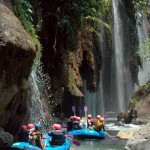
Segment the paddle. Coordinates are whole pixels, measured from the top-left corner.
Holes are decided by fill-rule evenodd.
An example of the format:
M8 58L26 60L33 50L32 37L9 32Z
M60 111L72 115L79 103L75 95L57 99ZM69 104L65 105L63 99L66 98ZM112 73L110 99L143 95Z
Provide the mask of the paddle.
M109 135L105 130L105 132L109 138L110 137L112 140L116 140L116 138L111 136L112 135Z
M79 141L75 140L74 140L70 137L67 136L65 137L72 141L72 143L76 145L76 146L80 146L81 144Z
M108 114L106 114L102 117L107 118L108 116Z
M34 148L31 147L33 146L24 146L24 148L23 146L24 150L38 150L40 149Z
M87 106L84 106L85 118L87 115Z
M72 139L74 138L72 134L67 134L66 136Z
M74 116L77 115L75 114L76 110L75 106L72 106L72 110L74 114Z
M46 149L47 137L44 144L44 148L43 146L44 150Z

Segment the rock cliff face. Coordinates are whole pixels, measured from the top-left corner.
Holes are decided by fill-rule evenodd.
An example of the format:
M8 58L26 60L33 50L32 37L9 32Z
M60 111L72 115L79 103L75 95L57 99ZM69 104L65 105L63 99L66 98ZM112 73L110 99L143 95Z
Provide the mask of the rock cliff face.
M19 126L25 118L26 117L27 109L26 93L28 86L28 78L30 74L32 65L33 63L33 59L35 56L35 51L36 49L33 42L30 37L27 33L22 26L20 22L11 10L3 4L5 4L3 0L3 3L0 3L0 121L0 126L2 127L7 131L12 132L10 133L15 133Z
M74 31L75 41L70 41L72 40L67 33L69 29L61 28L59 25L59 17L68 16L71 18L71 8L65 6L63 14L58 17L58 9L64 7L65 3L64 1L55 1L51 2L47 0L43 3L41 3L38 0L35 8L41 8L41 16L42 24L41 28L42 29L38 28L38 35L40 36L41 42L43 46L42 56L42 60L44 67L45 72L49 74L51 78L52 89L54 96L56 91L61 91L61 89L65 89L66 94L68 93L72 95L72 97L83 97L82 89L83 85L83 80L86 80L88 90L95 90L97 85L96 86L96 81L98 76L96 70L97 66L96 63L93 48L92 38L91 34L86 33L79 30ZM79 20L74 20L75 22Z

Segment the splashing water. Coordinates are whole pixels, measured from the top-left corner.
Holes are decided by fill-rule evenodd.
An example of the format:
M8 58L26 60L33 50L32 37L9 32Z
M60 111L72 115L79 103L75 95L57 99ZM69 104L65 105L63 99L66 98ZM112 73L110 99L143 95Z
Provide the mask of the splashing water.
M32 70L31 75L29 79L30 83L30 90L28 92L28 101L30 108L30 122L34 123L34 124L38 123L39 119L42 119L42 126L43 132L47 132L45 131L48 130L51 118L50 114L49 113L49 108L47 103L50 97L51 97L50 88L50 80L46 74L42 73L42 67L39 67L39 68Z

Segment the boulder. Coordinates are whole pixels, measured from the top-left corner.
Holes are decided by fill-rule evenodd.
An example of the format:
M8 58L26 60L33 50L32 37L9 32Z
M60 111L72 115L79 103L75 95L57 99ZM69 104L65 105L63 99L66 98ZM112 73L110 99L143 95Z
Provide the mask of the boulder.
M4 131L4 129L0 127L0 148L1 150L5 150L9 148L11 143L13 142L13 136L9 133Z
M142 128L140 129L136 132L135 133L132 138L128 140L125 146L125 150L149 150L150 148L150 133L149 135L150 131L150 122Z
M122 139L129 139L133 137L131 136L133 136L135 132L139 130L139 128L132 128L128 129L119 131L117 135L115 136Z
M27 115L28 119L29 118L29 114L28 113L26 95L28 87L28 78L30 75L33 62L36 52L36 48L34 43L32 39L28 33L26 32L18 18L15 15L11 10L0 2L0 126L4 128L6 132L7 131L13 134L17 131L20 125Z

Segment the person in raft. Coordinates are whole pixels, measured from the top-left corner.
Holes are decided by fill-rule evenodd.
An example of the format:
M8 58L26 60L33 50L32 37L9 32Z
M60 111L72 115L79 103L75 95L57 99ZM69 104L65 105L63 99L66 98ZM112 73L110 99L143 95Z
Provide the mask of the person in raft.
M73 125L72 129L74 130L78 130L83 128L82 124L80 122L80 117L76 117L76 119L73 123Z
M91 120L92 119L92 115L90 114L88 114L87 119L87 127L88 129L91 125L90 119Z
M54 124L51 128L55 129L47 134L50 136L52 136L51 141L50 139L50 144L53 145L63 145L64 144L66 139L65 135L62 131L61 129L61 125L59 124Z
M68 131L72 130L73 124L73 120L74 116L70 116L70 117L67 123L67 131Z
M28 129L29 139L29 143L33 144L34 146L35 144L34 134L32 134L35 130L35 125L30 123L30 125L29 123L27 127Z
M93 128L95 131L100 132L100 130L104 130L105 132L104 122L104 118L102 116L97 122L97 123Z
M28 142L29 137L27 127L26 125L22 125L21 128L22 129L18 132L17 137L17 141L22 142Z
M44 149L44 145L42 143L42 137L41 128L41 124L39 123L35 125L35 131L31 133L31 136L34 136L35 145L39 147L43 150Z

